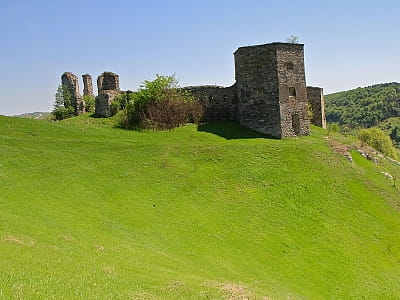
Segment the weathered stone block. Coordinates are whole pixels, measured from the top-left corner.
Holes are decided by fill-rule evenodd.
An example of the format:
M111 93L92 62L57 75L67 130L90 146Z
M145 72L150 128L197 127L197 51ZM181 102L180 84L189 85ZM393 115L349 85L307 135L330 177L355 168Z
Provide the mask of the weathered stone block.
M111 116L111 112L110 107L114 99L120 95L120 92L116 90L104 90L96 97L95 102L95 115L104 117L108 117Z

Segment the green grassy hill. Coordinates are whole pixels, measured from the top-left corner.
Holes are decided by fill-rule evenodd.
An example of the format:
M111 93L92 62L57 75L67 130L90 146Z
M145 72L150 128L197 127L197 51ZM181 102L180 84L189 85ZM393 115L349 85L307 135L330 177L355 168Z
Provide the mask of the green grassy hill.
M0 117L0 299L400 299L400 193L391 180L379 172L384 171L399 177L399 167L383 159L377 166L353 151L353 163L332 151L324 130L315 127L309 137L278 140L262 138L257 134L232 123L216 123L199 126L189 125L170 132L137 132L111 128L107 119L95 119L85 116L55 123L26 119ZM343 137L335 136L343 143L352 143Z

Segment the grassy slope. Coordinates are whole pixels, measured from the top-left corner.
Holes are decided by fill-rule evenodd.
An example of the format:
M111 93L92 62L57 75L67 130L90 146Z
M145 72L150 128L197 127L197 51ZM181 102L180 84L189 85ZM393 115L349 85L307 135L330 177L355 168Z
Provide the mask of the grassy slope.
M198 132L193 124L170 132L134 132L111 128L106 121L82 117L59 123L0 117L0 299L219 299L240 294L260 299L265 296L275 299L400 299L400 231L399 192L388 179L379 173L379 168L395 168L387 165L376 167L355 153L353 165L332 152L323 136L327 132L314 128L312 136L299 139L270 140L262 138L234 124L215 124Z

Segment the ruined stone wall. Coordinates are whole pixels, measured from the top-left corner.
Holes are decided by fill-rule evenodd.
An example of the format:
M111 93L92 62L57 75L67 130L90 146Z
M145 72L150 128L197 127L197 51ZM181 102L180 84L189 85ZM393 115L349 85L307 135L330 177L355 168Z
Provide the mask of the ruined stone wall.
M98 77L97 81L98 93L99 94L104 90L115 90L119 91L120 90L119 83L119 75L116 74L111 72L104 72Z
M115 90L103 90L95 99L95 114L96 116L107 117L111 116L111 105L114 99L120 95L120 92Z
M72 73L70 72L66 72L62 74L61 79L62 85L66 86L68 89L70 93L71 97L71 103L75 110L75 114L77 115L81 114L85 112L85 103L82 98L79 91L79 86L78 77Z
M111 72L104 72L99 76L97 80L98 90L98 95L95 100L95 115L100 116L106 117L111 116L111 112L110 107L114 99L120 95L119 79L118 75Z
M304 59L304 52L302 44L280 43L275 43L276 50L277 68L279 88L280 121L281 125L282 137L308 135L310 132L310 123L308 115L308 108L307 91L305 78Z
M324 101L323 89L318 87L307 87L307 93L308 101L311 107L312 113L312 118L311 122L315 125L323 128L327 128L326 127L325 106Z
M271 136L279 138L282 138L279 102L279 90L277 69L276 48L270 44L267 45L253 46L238 48L234 54L235 60L235 73L238 97L238 118L241 124L252 129Z
M87 74L83 74L85 75L82 75L84 87L83 92L83 96L89 96L93 98L94 98L93 87L92 79L91 75Z
M226 87L207 85L203 86L193 86L185 87L184 89L189 91L204 104L205 109L203 119L204 121L219 120L232 120L237 119L237 93L236 86Z

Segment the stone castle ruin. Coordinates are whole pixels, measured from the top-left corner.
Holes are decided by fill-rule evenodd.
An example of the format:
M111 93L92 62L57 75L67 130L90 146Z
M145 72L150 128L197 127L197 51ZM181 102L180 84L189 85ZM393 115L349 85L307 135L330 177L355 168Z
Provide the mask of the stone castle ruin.
M310 129L310 121L315 125L326 128L323 92L322 88L306 86L304 62L304 44L272 43L271 44L243 47L238 48L234 54L235 62L235 76L236 82L232 87L202 86L187 87L194 95L207 104L205 118L213 120L237 120L243 125L256 131L278 138L293 136L309 135ZM313 115L310 120L310 109Z
M259 132L277 138L308 135L310 131L310 122L315 125L326 128L323 92L322 88L306 86L304 62L304 45L289 43L272 43L262 45L243 47L238 48L234 54L235 64L235 84L230 87L210 86L191 86L183 88L189 91L203 103L205 107L204 120L237 120L242 125ZM111 72L105 72L97 78L98 95L95 102L95 115L105 117L110 116L110 107L113 100L121 93L119 85L119 76ZM76 103L76 107L81 107L83 101L79 94L79 88L76 76L71 73L63 73L62 78L62 83L70 87ZM87 74L83 76L84 84L84 95L93 96L93 90L91 76ZM80 109L79 113L84 112Z

